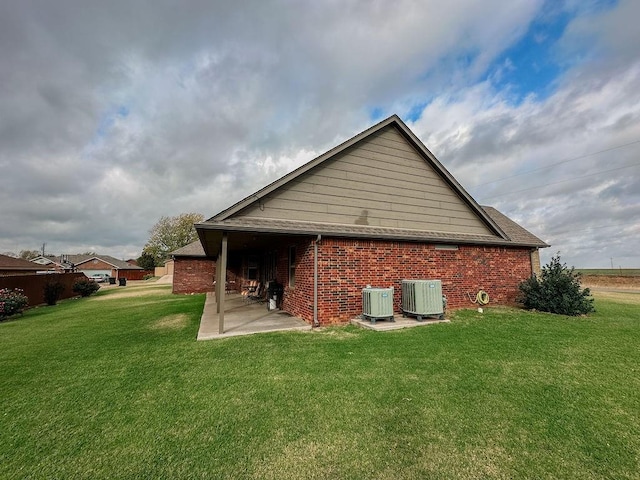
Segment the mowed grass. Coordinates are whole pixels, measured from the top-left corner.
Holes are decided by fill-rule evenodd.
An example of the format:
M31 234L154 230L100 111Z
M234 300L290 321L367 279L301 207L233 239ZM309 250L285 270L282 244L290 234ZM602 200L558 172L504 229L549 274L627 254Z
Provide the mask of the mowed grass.
M483 315L472 310L455 313L451 323L384 333L345 327L310 332L276 333L201 342L195 341L204 296L173 296L167 287L151 287L138 297L130 287L101 292L96 296L29 311L21 318L0 324L0 478L376 478L380 479L445 478L640 478L640 295L630 294L596 300L597 312L587 318L573 318L488 307Z
M640 269L627 269L619 268L617 269L576 269L576 271L586 276L590 275L603 276L631 276L636 277L640 276Z

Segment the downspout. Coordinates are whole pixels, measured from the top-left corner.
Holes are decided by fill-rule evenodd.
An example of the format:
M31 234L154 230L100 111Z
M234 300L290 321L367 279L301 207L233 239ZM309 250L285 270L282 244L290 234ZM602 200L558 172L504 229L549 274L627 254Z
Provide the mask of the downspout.
M321 235L318 233L317 238L314 242L314 294L313 317L313 323L314 327L317 327L319 323L318 318L318 244L321 240Z

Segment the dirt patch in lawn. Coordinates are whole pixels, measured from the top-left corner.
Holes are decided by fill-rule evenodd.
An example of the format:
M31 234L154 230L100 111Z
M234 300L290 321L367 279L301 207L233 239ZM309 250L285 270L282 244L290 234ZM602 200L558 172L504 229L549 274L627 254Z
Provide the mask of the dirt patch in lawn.
M181 329L187 326L188 322L188 318L186 314L176 314L172 315L169 315L161 318L150 325L150 329L155 330L176 330Z
M582 286L594 289L602 288L621 289L640 290L640 276L620 276L598 275L583 275L581 278L581 282Z
M632 305L640 305L640 290L621 290L615 291L599 290L595 289L593 292L596 300L610 300L615 302L627 304Z
M315 328L315 332L321 334L333 337L340 340L345 339L350 339L356 336L356 334L351 332L345 331L344 328L320 327L316 329Z
M169 288L165 286L153 286L151 287L136 287L126 290L121 290L111 293L110 291L108 294L95 297L96 300L107 300L138 297L154 295L167 293Z

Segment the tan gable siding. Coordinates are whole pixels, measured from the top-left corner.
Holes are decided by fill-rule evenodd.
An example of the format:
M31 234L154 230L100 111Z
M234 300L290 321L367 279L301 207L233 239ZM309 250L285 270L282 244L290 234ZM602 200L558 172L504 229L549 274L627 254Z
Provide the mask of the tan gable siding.
M362 225L474 234L493 234L468 206L430 166L393 126L388 126L281 188L269 194L259 202L244 209L237 216L294 220L353 225Z

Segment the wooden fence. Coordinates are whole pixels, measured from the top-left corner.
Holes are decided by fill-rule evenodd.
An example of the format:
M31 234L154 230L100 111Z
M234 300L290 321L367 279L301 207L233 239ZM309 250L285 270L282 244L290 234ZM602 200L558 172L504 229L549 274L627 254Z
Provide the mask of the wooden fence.
M173 275L174 273L174 261L173 259L165 262L164 266L159 266L155 267L155 269L154 276L159 277L161 277L165 275Z
M88 278L82 273L57 273L53 274L36 274L24 275L6 276L0 277L0 289L6 288L13 289L17 288L23 290L23 294L27 296L29 300L29 306L35 306L45 303L44 296L44 288L47 282L59 281L64 287L60 299L64 299L78 296L72 289L76 281Z
M118 278L125 278L128 280L144 280L144 276L149 275L154 275L154 270L118 270Z

